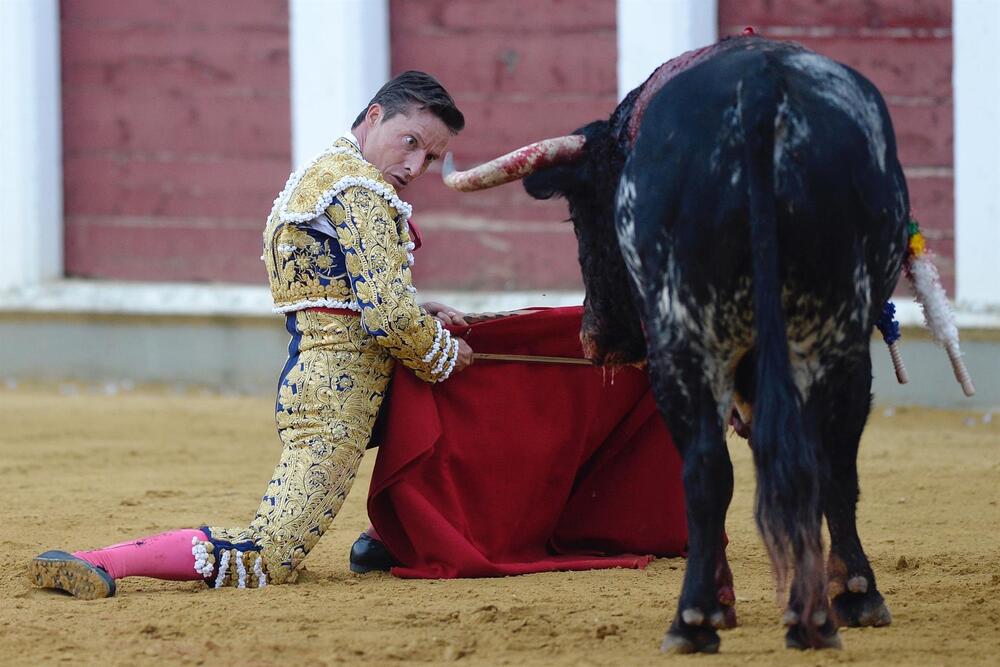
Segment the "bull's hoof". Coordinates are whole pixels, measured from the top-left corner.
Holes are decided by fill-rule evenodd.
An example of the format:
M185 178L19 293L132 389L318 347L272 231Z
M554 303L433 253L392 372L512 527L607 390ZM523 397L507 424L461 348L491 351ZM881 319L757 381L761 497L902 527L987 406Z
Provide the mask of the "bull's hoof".
M874 590L865 592L843 592L832 599L832 606L841 627L881 627L891 624L892 616L880 593Z
M823 622L810 630L803 626L792 612L787 612L785 621L788 627L785 638L786 648L802 650L809 649L841 649L842 645L836 624L831 621L824 612L816 612L822 615Z
M738 626L738 622L735 607L735 595L731 586L726 586L718 589L718 600L721 610L712 615L712 625L718 629L731 629Z
M660 647L664 654L717 653L721 642L718 634L714 628L701 625L690 625L678 619L673 624L665 636Z
M733 582L733 575L723 548L718 555L715 574L716 597L720 610L712 614L710 622L715 629L729 629L737 627L738 623L735 607L736 599Z

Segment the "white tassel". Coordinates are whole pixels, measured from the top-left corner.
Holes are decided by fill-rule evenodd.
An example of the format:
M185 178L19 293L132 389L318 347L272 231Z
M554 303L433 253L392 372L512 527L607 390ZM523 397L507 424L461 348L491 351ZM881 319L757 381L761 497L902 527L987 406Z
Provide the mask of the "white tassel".
M266 574L263 572L262 557L258 554L254 564L254 570L257 581L258 588L263 588L267 586Z
M412 206L399 198L390 187L368 178L355 176L346 176L339 179L332 187L321 194L312 211L292 214L286 211L287 202L302 176L297 181L280 205L279 217L282 222L305 222L323 213L336 197L344 191L352 187L362 187L380 196L395 209L407 222L412 214Z
M934 339L946 349L956 378L961 385L966 396L972 396L976 390L962 358L959 343L959 331L935 266L929 256L928 252L918 255L909 256L907 274L916 297L922 308L927 325Z
M226 550L222 552L219 563L218 572L214 586L217 589L222 587L226 576L231 555L230 551Z
M354 312L360 312L362 307L356 302L324 298L312 300L301 300L293 303L280 306L276 306L271 310L276 313L283 313L300 310L306 308L311 308L318 307L350 310Z
M207 578L211 576L214 568L214 558L209 552L209 548L213 545L209 542L200 541L196 536L192 540L192 553L195 557L194 570L203 577Z
M438 362L432 370L432 375L438 376L437 375L441 374L449 360L453 357L457 355L458 345L457 341L449 336L449 342L445 347L440 357Z
M436 329L435 339L432 346L425 356L422 359L424 363L430 363L440 348L444 338L447 333L444 329L440 321L436 319L434 321Z
M320 159L328 155L345 154L354 154L350 149L340 148L335 146L331 146L308 162L306 165L290 174L283 189L274 200L268 220L280 209L283 209L294 190L298 185L308 168Z
M246 588L247 573L243 559L243 554L237 551L235 559L238 579L237 584L237 588L242 589Z
M458 344L456 340L453 354L452 354L449 362L444 371L437 381L440 382L449 378L453 371L457 361L458 353Z

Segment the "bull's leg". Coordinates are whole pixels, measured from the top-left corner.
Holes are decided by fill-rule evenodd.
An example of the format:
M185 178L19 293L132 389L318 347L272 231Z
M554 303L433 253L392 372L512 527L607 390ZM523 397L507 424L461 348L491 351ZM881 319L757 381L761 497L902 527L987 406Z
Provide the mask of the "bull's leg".
M682 456L688 530L689 535L687 564L676 616L661 645L661 651L675 653L716 652L721 644L716 630L729 627L735 622L735 614L731 605L720 604L721 589L732 591L731 573L725 560L723 533L726 513L732 496L733 484L733 471L715 402L706 386L699 387L698 379L688 378L687 391L698 392L698 397L690 402L691 410L684 415L675 414L682 403L665 400L662 391L657 392L661 408Z
M829 592L838 622L843 626L883 626L891 623L891 615L876 585L874 574L857 532L856 509L859 492L857 469L857 453L862 432L870 410L871 362L867 351L846 373L838 374L843 382L831 393L830 410L827 414L822 436L824 452L828 460L830 473L823 489L823 506L830 533L831 545L827 568Z

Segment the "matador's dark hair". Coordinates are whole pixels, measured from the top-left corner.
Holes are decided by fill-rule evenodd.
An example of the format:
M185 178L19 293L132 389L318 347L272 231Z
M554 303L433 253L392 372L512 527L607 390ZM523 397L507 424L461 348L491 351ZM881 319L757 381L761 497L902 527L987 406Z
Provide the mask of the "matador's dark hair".
M362 123L369 108L374 104L379 103L384 111L384 120L401 113L406 114L411 107L428 110L440 119L453 134L460 132L465 126L464 116L455 104L454 100L441 84L432 76L423 72L410 70L402 73L383 85L354 121L352 129L356 128Z

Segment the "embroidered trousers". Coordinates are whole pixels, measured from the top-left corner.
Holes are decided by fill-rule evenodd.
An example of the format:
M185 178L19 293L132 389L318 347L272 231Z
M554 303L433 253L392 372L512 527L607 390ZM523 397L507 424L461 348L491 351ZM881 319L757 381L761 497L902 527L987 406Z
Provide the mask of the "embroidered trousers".
M281 375L276 403L276 422L283 449L253 521L245 528L205 527L218 568L214 572L215 585L253 585L256 572L256 585L294 581L297 567L333 521L350 489L371 436L395 361L361 326L359 317L312 310L301 310L287 315L287 327L291 336L288 361Z

